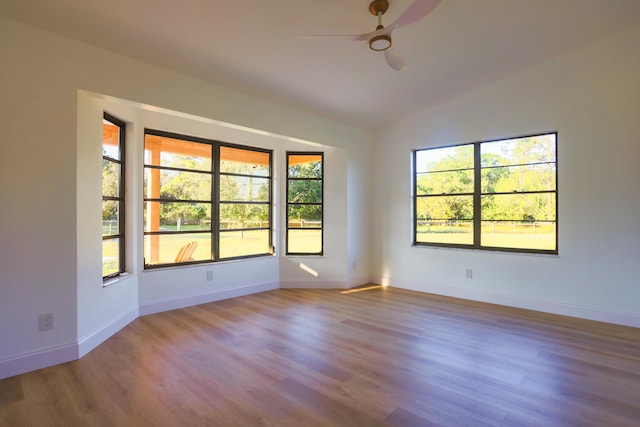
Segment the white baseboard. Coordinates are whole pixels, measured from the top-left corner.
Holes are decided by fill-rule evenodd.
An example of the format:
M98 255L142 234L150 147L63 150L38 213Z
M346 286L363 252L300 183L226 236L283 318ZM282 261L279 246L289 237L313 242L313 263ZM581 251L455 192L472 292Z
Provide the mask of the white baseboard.
M437 285L420 285L405 283L401 286L394 283L395 287L446 296L519 308L597 321L625 326L640 328L640 316L636 314L609 310L585 306L510 295L484 291Z
M78 359L78 345L74 343L69 344L41 350L24 354L1 360L0 361L0 379L6 378L28 372L71 361Z
M104 326L94 331L78 341L78 357L80 358L87 354L134 320L139 316L137 305L126 311Z
M245 286L237 288L227 289L214 292L201 294L182 296L171 298L146 302L139 305L139 315L143 316L187 307L211 302L226 299L232 298L275 289L279 287L279 282L271 282L269 283Z

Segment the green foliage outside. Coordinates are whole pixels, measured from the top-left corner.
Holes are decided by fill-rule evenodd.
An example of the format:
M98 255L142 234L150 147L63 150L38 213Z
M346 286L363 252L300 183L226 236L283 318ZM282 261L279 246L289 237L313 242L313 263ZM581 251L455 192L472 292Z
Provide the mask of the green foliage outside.
M507 142L483 144L481 156L482 220L533 221L555 221L555 148L555 142L549 138L530 137ZM473 162L473 145L464 145L453 149L448 155L417 167L417 196L428 195L435 197L418 197L417 214L418 220L469 220L473 218L473 199L471 195L474 189ZM528 191L540 191L545 193L533 194L519 194Z
M289 165L288 172L288 207L287 218L290 223L295 222L302 224L302 221L309 222L317 222L322 221L322 164L321 160L293 165Z
M103 159L102 164L102 195L109 197L119 197L120 166L121 165L115 162ZM103 221L109 220L113 221L118 219L118 206L116 201L103 201L102 217Z
M211 175L206 173L198 173L167 171L162 171L160 183L160 198L172 200L190 200L207 201L211 200ZM211 215L209 204L191 203L160 203L160 224L174 224L179 221L186 224L191 223L196 223L204 219L210 219ZM170 166L188 169L194 169L198 163L198 159L186 157L176 157Z
M238 162L222 161L220 166L222 172L220 176L220 212L221 228L250 228L264 226L269 219L269 180L265 175L269 168ZM175 230L177 226L181 231L188 230L189 225L210 224L211 219L212 177L210 173L163 170L160 174L160 198L173 201L160 203L160 225L163 230ZM197 170L202 170L203 159L181 155L180 156L164 155L162 164L174 168ZM148 169L145 175L145 181L149 181L152 171ZM266 202L263 205L241 202ZM184 202L184 200L200 201L204 203ZM250 176L236 176L232 174L242 174Z
M220 214L221 228L251 228L262 227L269 219L269 179L255 174L259 173L258 167L253 165L235 162L222 162L221 168L225 173L251 175L249 176L220 175ZM264 202L264 204L238 203L236 202Z

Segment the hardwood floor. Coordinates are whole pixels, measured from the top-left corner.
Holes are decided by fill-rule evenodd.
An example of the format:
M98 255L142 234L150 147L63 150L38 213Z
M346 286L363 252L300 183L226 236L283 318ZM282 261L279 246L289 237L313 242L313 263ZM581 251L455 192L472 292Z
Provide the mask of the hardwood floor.
M277 290L139 318L80 360L0 381L0 426L390 426L640 426L640 330L618 326L424 294L400 289L378 287L360 292L342 293L336 290Z

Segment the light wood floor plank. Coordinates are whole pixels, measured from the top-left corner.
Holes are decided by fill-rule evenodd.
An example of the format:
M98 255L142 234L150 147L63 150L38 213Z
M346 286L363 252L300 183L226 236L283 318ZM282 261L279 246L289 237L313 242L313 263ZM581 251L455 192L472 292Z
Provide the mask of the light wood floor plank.
M138 318L81 360L0 380L0 426L455 426L640 426L640 330L631 328L391 288L379 288L347 293L336 290L281 289Z

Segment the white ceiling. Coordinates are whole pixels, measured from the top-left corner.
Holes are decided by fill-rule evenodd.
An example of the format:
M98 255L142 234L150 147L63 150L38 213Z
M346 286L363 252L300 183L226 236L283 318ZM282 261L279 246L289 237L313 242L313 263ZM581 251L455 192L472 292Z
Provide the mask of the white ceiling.
M354 34L374 31L377 20L368 10L369 0L46 0L0 0L0 14L60 34L200 78L262 96L300 109L367 130L373 130L616 31L626 26L640 22L640 0L445 0L426 18L410 26L397 29L393 34L394 47L404 56L409 66L406 71L394 71L387 66L381 53L372 52L364 42L300 38L306 34ZM390 8L383 18L384 23L392 22L414 0L389 0Z

